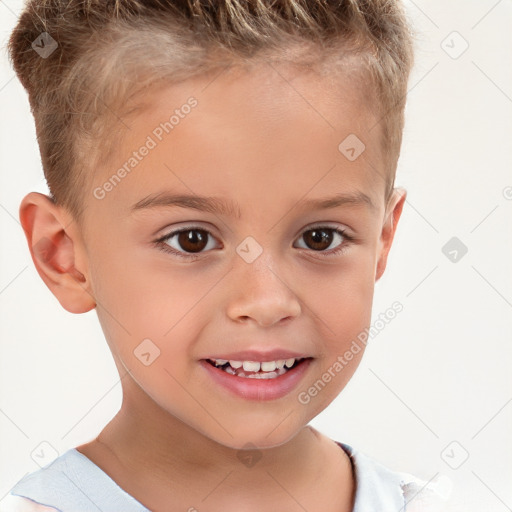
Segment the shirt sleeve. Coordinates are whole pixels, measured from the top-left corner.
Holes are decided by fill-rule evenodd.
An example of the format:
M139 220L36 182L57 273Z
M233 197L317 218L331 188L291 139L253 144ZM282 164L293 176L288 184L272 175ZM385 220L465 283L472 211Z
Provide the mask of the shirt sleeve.
M8 494L0 503L0 512L60 512L58 509L40 504L30 499L24 497Z

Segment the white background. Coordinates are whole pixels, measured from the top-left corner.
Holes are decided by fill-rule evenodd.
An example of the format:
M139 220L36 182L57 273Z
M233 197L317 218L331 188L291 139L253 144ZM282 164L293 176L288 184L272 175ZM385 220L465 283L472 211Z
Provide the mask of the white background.
M396 185L407 188L408 196L385 274L375 287L374 319L398 299L405 309L371 340L358 371L342 394L311 423L330 437L348 443L395 470L407 471L428 481L440 472L454 483L454 492L464 500L466 512L512 510L512 388L511 384L512 348L512 229L512 65L512 2L508 0L414 1L405 2L416 33L416 64L410 81L404 138ZM0 1L0 171L0 311L0 500L24 474L39 468L30 455L44 440L57 450L55 456L94 437L118 410L122 399L119 378L94 311L76 316L63 309L36 272L17 216L21 198L31 190L47 193L27 97L8 62L4 45L22 7L19 0ZM455 264L440 250L454 236L466 245L469 251ZM456 60L440 47L443 40L452 54L462 48L456 30L470 45ZM466 450L470 457L457 469L449 467L461 461Z

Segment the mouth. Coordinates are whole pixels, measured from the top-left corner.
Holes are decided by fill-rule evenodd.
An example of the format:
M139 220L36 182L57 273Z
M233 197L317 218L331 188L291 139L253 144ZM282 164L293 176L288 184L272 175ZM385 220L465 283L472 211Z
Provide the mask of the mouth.
M262 380L276 379L294 370L307 360L312 360L311 356L304 358L297 358L281 359L273 361L242 361L218 359L206 359L205 361L214 367L230 375L242 378L251 379L264 379Z
M308 374L309 369L315 358L281 349L275 349L265 353L249 350L229 354L217 354L213 357L204 358L199 361L201 366L206 372L208 389L224 389L229 393L245 400L260 401L274 400L284 398L292 392Z

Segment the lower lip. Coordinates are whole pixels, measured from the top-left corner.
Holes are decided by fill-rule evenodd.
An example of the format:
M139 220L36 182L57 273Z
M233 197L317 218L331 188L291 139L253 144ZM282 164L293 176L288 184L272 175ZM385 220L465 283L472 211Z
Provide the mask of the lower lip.
M212 365L205 360L200 361L201 365L205 368L214 381L227 389L234 394L245 399L256 400L260 401L277 399L285 396L293 390L297 385L310 365L312 359L306 359L301 363L281 376L270 379L245 378L232 375Z

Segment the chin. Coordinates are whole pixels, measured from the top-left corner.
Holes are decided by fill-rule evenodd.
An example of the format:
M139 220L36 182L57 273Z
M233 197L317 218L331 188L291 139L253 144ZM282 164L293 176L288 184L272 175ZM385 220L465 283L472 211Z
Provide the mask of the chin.
M248 449L268 449L280 446L290 441L301 431L303 427L291 428L289 424L286 428L276 428L279 424L279 420L268 424L264 423L257 425L249 425L245 424L240 426L234 425L230 427L226 426L227 430L234 435L231 436L224 432L221 437L215 436L209 438L222 445L235 450Z

